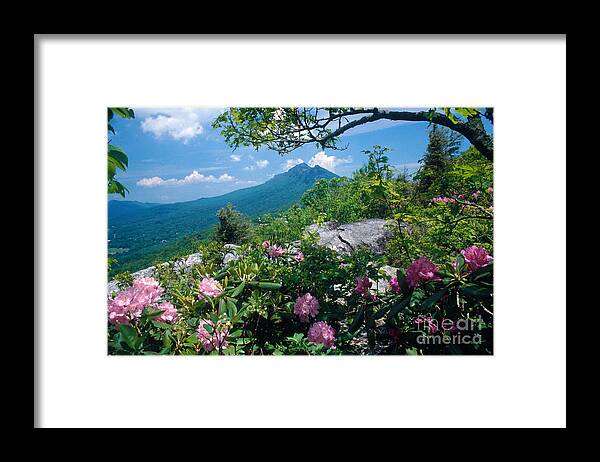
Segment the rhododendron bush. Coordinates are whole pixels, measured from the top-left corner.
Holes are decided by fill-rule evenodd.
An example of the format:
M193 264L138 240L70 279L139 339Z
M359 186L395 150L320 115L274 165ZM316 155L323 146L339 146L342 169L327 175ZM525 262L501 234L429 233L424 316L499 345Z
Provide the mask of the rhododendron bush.
M460 353L481 354L491 351L493 257L483 248L474 245L463 249L443 262L435 263L422 255L391 278L381 270L385 257L373 255L363 248L345 257L315 244L314 238L308 237L302 244L303 259L297 260L298 250L280 245L281 254L274 259L269 249L257 244L240 247L240 258L223 268L209 262L196 265L189 271L171 263L158 268L154 277L135 279L110 296L108 302L109 353L114 354L251 355L314 354L427 354ZM476 319L481 342L470 345L419 345L416 337L445 330L450 335L461 334L452 323Z
M236 258L225 263L223 243L215 241L199 245L202 261L187 269L173 261L155 267L153 276L139 279L119 275L119 290L109 294L107 302L108 354L179 355L283 355L404 354L409 355L454 354L493 354L493 203L492 164L471 147L436 170L423 168L411 179L388 164L387 149L376 146L367 153L368 163L350 179L319 180L303 197L301 203L280 214L260 217L253 225L252 238L236 249ZM388 219L392 236L383 254L373 254L367 247L359 247L346 256L318 244L318 236L303 231L310 224L332 220L346 222L376 217Z

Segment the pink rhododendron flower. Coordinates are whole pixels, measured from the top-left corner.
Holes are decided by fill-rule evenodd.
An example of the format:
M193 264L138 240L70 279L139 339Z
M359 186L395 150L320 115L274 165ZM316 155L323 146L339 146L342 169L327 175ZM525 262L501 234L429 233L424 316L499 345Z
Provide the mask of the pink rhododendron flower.
M475 199L476 199L480 196L481 192L482 191L477 190L477 191L474 192L470 195Z
M494 259L489 255L487 251L483 248L473 245L461 251L462 256L463 255L465 262L471 271L473 271L485 266Z
M139 278L133 281L132 287L133 287L135 294L135 299L139 305L143 305L142 308L153 304L157 301L164 291L164 290L160 285L158 281L150 277L145 278Z
M439 269L438 267L425 257L420 257L410 265L406 273L406 279L409 286L413 288L430 281L440 280L439 276L436 274Z
M130 320L141 317L143 307L140 307L135 298L135 290L132 286L126 289L119 292L113 299L108 301L108 319L110 323L115 325L124 324L129 324Z
M164 290L154 278L139 278L134 280L132 286L119 292L108 304L108 318L111 323L116 325L123 324L129 324L131 320L139 319L143 312L144 308L155 304L162 294Z
M268 253L270 257L276 258L282 256L284 252L283 248L280 247L276 245L270 245L268 249Z
M132 286L136 288L151 288L157 289L161 288L159 282L155 279L151 277L145 277L141 278L138 278L134 280Z
M452 203L456 202L455 199L446 197L437 197L432 199L432 202L443 203Z
M155 320L166 323L171 323L176 321L178 317L178 313L175 307L169 302L164 302L156 306L156 308L164 312Z
M488 193L493 193L493 189L492 187L488 187L487 190Z
M377 298L372 294L370 290L372 283L366 274L363 278L356 278L356 287L354 288L354 292L360 294L367 299L374 300Z
M445 331L447 330L451 332L451 333L455 333L459 330L455 322L450 319L446 318L443 318L442 321L441 325L443 330ZM447 327L448 323L447 321L451 322L450 327Z
M302 252L298 252L298 253L294 255L294 259L299 262L303 261L304 259L304 254Z
M318 300L309 293L307 293L302 296L298 298L294 306L294 314L297 315L302 322L309 322L309 316L316 317L319 311L319 304Z
M401 333L400 329L392 327L389 327L388 329L388 333L390 336L391 337L397 340L400 337Z
M313 324L309 329L308 334L308 340L314 343L322 344L328 348L335 349L335 330L324 321L318 321Z
M212 321L201 319L196 331L203 348L209 352L215 349L224 349L228 347L227 337L229 334L229 329L224 327L218 323L216 327ZM212 327L212 332L208 332L205 327L206 324Z
M431 319L429 319L428 322L428 327L431 334L435 334L438 330L438 327L436 323Z
M271 246L270 241L266 240L264 242L263 240L262 246L265 250L266 249Z
M401 288L398 280L395 276L391 278L389 282L392 290L396 293L400 293L401 292Z
M212 278L203 278L200 284L199 289L200 293L199 298L202 298L202 295L209 297L215 297L219 296L222 292L221 288L216 280Z

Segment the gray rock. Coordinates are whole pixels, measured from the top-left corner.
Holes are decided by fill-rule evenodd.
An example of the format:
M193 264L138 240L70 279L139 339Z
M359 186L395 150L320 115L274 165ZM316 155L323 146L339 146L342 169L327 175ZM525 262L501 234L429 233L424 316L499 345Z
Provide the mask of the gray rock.
M379 269L380 273L383 273L379 279L374 283L374 287L376 287L379 293L384 293L390 291L391 287L389 283L389 279L396 276L398 268L393 267L388 265L384 265Z
M186 258L178 260L174 263L175 269L180 269L185 271L190 269L193 265L201 263L202 259L201 253L196 253L188 255Z
M155 266L150 267L146 268L133 273L132 274L133 279L136 279L146 277L153 277ZM115 280L111 280L107 285L107 293L110 297L114 292L118 292L120 289L117 282Z
M238 253L239 245L231 244L225 244L223 248L227 251L226 252L223 258L222 264L225 266L234 261L238 260L241 257Z
M388 240L392 237L392 233L389 226L396 226L395 222L391 220L377 219L369 219L361 221L347 224L339 224L335 222L327 222L322 225L313 224L306 228L307 233L319 233L319 244L327 247L341 254L349 254L361 246L366 246L372 251L377 254L383 254Z
M177 260L174 264L174 268L185 271L189 270L192 266L201 262L202 260L200 252L189 255L183 259ZM136 279L146 277L153 277L155 270L155 266L152 266L132 273L133 279ZM110 280L107 285L107 292L109 296L120 290L116 280ZM161 265L168 265L168 263L164 263Z
M107 287L107 293L110 298L114 292L118 292L120 290L116 281L114 280L112 280L108 282Z
M229 252L225 254L223 258L223 265L225 266L229 264L234 261L238 260L240 257L241 256L233 252Z

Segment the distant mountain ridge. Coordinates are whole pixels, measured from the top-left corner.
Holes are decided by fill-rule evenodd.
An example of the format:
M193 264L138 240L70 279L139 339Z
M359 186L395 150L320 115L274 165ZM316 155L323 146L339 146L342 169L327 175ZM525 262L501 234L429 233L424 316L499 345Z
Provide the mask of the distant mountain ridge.
M284 211L299 200L304 192L313 186L317 180L337 177L337 175L319 166L310 167L305 162L281 173L262 184L238 190L219 196L169 204L145 203L133 201L118 201L112 200L108 202L108 230L109 248L114 249L128 249L117 256L120 265L128 262L132 264L148 253L166 243L194 234L205 232L217 222L216 212L229 203L233 204L239 211L251 217L255 217L262 214Z

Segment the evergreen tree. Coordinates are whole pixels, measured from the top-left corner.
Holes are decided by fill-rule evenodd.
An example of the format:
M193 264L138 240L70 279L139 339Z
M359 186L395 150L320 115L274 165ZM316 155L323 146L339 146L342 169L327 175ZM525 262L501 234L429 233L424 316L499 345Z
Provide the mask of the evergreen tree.
M423 157L419 162L423 164L415 176L418 186L419 192L431 192L435 194L444 194L448 192L445 183L439 180L443 177L448 170L453 158L459 150L461 142L461 135L448 129L433 124L429 131L429 139L427 148ZM440 189L436 191L429 191L434 182Z
M219 220L215 234L215 239L220 242L234 244L239 244L247 240L250 228L250 224L247 218L246 218L230 203L218 211L217 216Z

